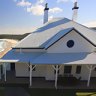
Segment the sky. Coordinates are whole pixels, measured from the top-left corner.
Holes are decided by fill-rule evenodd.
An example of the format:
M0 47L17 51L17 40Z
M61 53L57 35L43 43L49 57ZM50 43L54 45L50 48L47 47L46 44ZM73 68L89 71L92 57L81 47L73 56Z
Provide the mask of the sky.
M19 34L31 32L38 27L43 25L43 14L44 6L47 1L48 4L49 9L50 7L49 14L49 19L51 19L57 17L65 17L71 19L72 19L72 10L73 4L75 0L0 0L0 34ZM96 0L78 0L78 4L79 8L78 13L78 18L77 22L85 25L89 27L92 26L96 26Z

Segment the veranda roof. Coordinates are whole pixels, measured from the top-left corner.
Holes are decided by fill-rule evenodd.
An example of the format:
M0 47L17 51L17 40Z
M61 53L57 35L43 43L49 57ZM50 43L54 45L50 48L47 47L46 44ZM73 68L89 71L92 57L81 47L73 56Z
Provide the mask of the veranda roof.
M62 64L69 65L73 64L71 65L76 64L96 64L96 53L46 53L38 57L33 61L31 61L33 65L34 64Z
M61 64L69 65L73 64L71 65L76 64L94 64L92 65L96 64L96 53L47 53L35 52L29 53L25 52L25 53L16 52L12 50L8 52L0 61L1 62L18 62L29 63L30 61L30 64L38 65L41 64L55 64L53 65L57 64L60 65L58 64L62 65Z
M30 53L32 52L28 53L27 52L23 52L19 53L21 52L16 52L13 50L9 51L0 61L3 62L8 62L6 61L10 62L8 61L13 62L18 62L27 63L31 61L29 60L34 60L34 59L42 54L43 53L37 52L39 53L34 52Z

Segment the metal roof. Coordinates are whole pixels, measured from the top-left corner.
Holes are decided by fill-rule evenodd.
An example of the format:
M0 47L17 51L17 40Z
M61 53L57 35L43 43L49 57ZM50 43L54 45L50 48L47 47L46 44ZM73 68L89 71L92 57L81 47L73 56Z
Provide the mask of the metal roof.
M59 65L63 64L66 65L77 64L81 64L79 65L84 64L96 64L96 53L46 53L38 57L33 61L33 60L29 62L32 62L32 64L61 64Z
M58 18L60 19L52 19L54 20L47 22L49 23L44 24L43 27L38 28L37 30L33 32L18 43L15 47L16 48L44 48L49 42L53 42L51 41L52 39L50 38L53 38L58 33L62 30L67 30L67 28L71 28L74 27L81 35L82 36L83 36L91 42L96 46L96 31L93 30L84 26L73 21L66 18L60 18L62 19Z
M69 65L68 64L70 65L73 64L71 65L76 64L81 64L79 65L84 64L94 64L92 65L96 64L96 53L42 53L38 52L37 54L36 52L28 53L27 52L23 53L15 52L12 50L10 51L1 59L0 60L1 63L6 62L14 62L29 63L30 61L30 64L34 64L38 65L41 64L48 65L46 64L51 64L55 65L58 64L63 65L61 64L67 65L65 64Z
M73 30L75 28L66 28L68 29L61 30L54 36L50 39L49 43L47 43L47 45L45 46L45 50L46 49L54 43L65 35L69 32Z
M4 60L7 62L7 61L10 62L8 61L9 59L11 63L11 61L15 60L14 61L27 63L31 61L29 60L34 60L34 59L44 53L37 52L39 53L31 52L33 53L29 52L30 53L26 52L25 53L23 52L24 53L16 52L13 50L10 51L1 59L1 61Z

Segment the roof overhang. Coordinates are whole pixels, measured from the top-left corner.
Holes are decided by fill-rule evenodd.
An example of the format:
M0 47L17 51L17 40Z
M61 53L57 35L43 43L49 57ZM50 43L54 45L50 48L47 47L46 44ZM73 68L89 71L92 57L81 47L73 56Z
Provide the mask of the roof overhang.
M13 50L9 51L1 60L1 62L16 62L27 63L31 61L29 60L34 60L34 59L44 53L42 52L23 52L19 53L21 52L16 52Z
M4 59L0 59L0 63L8 63L12 62L10 63L15 63L19 61L20 60L13 60L9 59L11 60Z
M35 59L33 62L31 59L32 64L50 64L53 65L51 64L55 65L57 64L58 65L88 65L93 64L91 65L96 65L96 53L46 53L44 54L43 54Z

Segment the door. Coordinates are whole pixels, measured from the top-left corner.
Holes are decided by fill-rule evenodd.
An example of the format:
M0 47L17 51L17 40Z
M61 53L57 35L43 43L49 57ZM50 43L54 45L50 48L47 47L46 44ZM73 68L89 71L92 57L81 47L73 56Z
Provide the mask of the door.
M10 63L11 67L11 71L15 71L15 63Z

